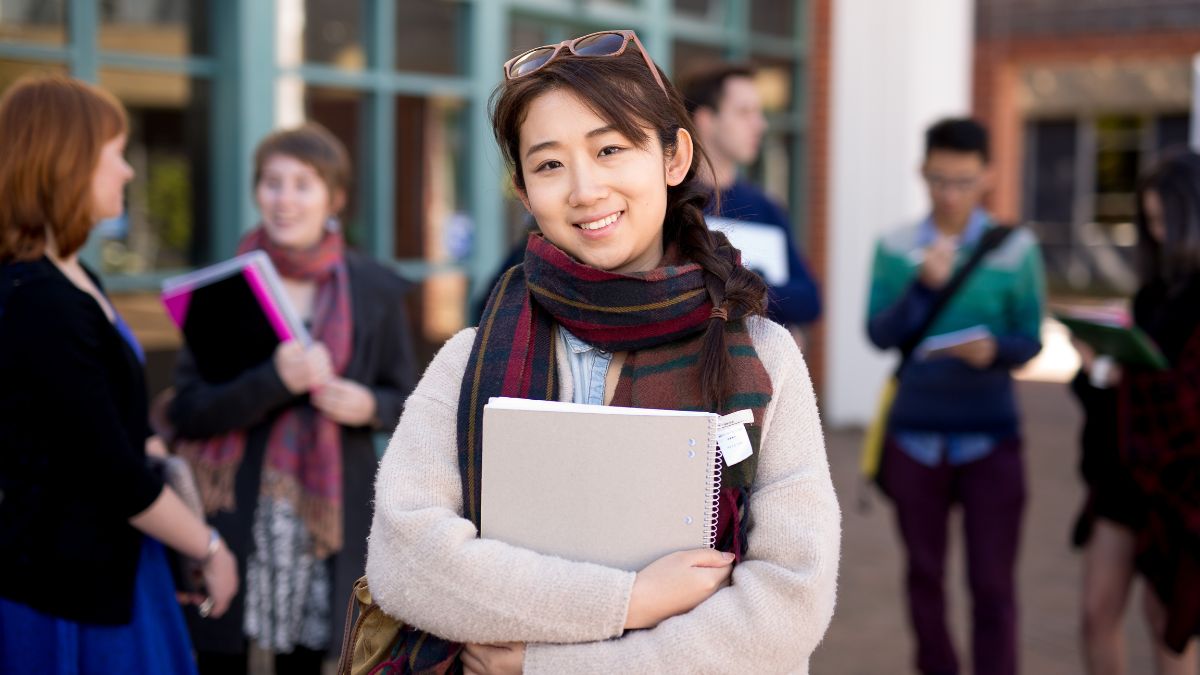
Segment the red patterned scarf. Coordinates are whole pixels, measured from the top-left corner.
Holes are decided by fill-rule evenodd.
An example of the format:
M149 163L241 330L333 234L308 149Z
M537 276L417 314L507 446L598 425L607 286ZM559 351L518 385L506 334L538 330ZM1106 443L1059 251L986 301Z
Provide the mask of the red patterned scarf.
M289 500L313 537L317 557L324 558L342 548L342 451L340 426L306 404L290 406L277 416L269 432L260 495ZM273 244L261 226L248 233L238 246L238 254L258 249L265 251L283 278L316 282L311 332L314 341L323 343L330 352L334 374L343 375L351 357L353 324L343 236L338 231L327 232L317 246L304 250L286 249ZM234 490L236 474L245 453L245 430L237 430L199 442L180 442L179 451L192 465L207 513L236 508Z

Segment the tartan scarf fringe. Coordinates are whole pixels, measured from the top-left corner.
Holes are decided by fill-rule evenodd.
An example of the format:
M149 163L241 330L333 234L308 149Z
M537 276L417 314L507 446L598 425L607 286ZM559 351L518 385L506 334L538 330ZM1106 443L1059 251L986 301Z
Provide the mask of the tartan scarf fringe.
M262 496L284 500L294 505L297 515L305 525L312 539L315 556L322 561L342 548L343 543L342 532L342 508L340 502L330 499L317 496L305 491L295 476L267 466L263 469Z
M342 508L340 502L306 492L295 476L275 469L264 465L260 496L284 500L291 503L313 540L315 554L318 559L324 559L340 550L344 542L342 530ZM235 482L241 457L229 457L220 462L211 461L202 451L202 443L182 441L176 446L176 453L187 461L191 469L205 514L211 516L221 511L232 512L236 510Z
M235 485L236 475L241 460L240 456L230 456L215 460L205 450L206 441L198 441L178 440L175 445L175 453L187 461L193 475L205 515L210 516L220 511L233 512L236 508Z

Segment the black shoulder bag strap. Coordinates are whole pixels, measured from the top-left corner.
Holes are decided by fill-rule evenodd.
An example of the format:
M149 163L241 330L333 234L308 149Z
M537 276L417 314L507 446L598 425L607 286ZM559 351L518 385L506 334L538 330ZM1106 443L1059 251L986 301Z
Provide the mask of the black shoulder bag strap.
M956 271L937 295L929 312L916 331L900 345L901 359L893 375L898 378L911 359L913 353L942 312L970 275L990 252L999 247L1016 228L1015 226L996 225L985 231L968 260Z

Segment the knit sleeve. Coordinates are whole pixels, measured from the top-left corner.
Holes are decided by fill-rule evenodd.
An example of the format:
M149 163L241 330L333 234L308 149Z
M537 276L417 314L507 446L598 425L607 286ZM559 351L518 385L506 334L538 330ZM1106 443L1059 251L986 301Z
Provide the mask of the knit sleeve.
M457 459L456 424L458 394L474 338L474 328L454 336L435 357L407 403L379 470L376 485L375 513L370 534L366 569L372 595L387 614L449 640L487 643L509 641L576 642L608 639L622 633L635 573L543 555L494 540L478 539L476 527L462 516L461 482Z
M826 631L834 610L840 542L840 511L831 480L815 398L805 363L787 331L772 322L755 321L750 325L760 355L771 376L774 392L766 419L758 471L750 503L755 522L749 534L748 557L735 568L731 584L688 613L670 619L649 630L630 632L619 639L581 644L531 644L526 647L525 670L526 674L642 672L677 673L806 672L809 658Z

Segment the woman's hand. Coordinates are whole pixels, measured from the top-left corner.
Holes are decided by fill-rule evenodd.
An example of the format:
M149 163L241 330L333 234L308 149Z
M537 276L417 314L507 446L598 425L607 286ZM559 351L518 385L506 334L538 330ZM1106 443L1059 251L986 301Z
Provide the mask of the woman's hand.
M315 343L307 348L292 339L277 346L273 359L275 367L286 388L293 394L298 395L311 391L328 381L333 376L331 359L327 348L322 343Z
M312 392L311 401L315 408L333 421L346 426L366 426L374 422L376 410L376 399L370 389L356 382L344 378L334 377Z
M213 554L203 565L202 572L204 583L211 605L204 617L218 618L223 615L228 609L232 599L237 592L239 585L236 559L222 540ZM200 605L202 609L208 601Z
M154 456L164 458L169 456L168 448L162 438L157 435L152 435L146 439L144 448L146 456Z
M1096 356L1095 351L1086 343L1072 336L1070 340L1072 346L1077 352L1080 358L1081 368L1086 373L1090 373Z
M1092 347L1072 336L1071 343L1080 356L1081 368L1088 377L1090 384L1094 387L1102 389L1117 387L1122 379L1122 370L1119 364L1109 357L1097 354Z
M637 573L626 618L625 629L650 628L668 618L688 612L728 584L732 572L733 554L720 552L712 549L697 549L669 554L655 561Z
M525 649L525 643L504 643L500 644L466 644L462 653L462 660L464 667L464 672L468 675L518 675L523 672L523 664Z

